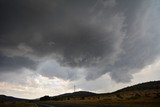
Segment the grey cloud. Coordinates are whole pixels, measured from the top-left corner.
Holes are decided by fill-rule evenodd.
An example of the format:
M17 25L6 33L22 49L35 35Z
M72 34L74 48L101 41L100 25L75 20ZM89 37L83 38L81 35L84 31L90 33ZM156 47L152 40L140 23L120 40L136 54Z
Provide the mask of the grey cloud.
M46 77L51 78L55 77L62 78L65 80L75 80L79 78L80 78L81 71L79 71L81 70L77 68L73 68L60 66L60 64L54 60L49 59L49 60L46 61L40 64L37 71L42 75Z
M88 71L86 79L90 79L97 78L101 75L105 74L107 71L111 77L111 78L117 82L128 82L133 78L131 74L138 72L146 66L153 63L159 56L160 52L160 45L159 43L160 37L158 36L160 33L158 29L159 27L160 26L155 23L159 23L159 19L156 17L159 17L158 12L158 6L159 2L155 0L152 3L148 1L141 1L141 4L138 4L139 8L133 9L132 8L133 15L129 16L127 16L129 13L128 10L125 15L127 24L125 29L126 31L125 35L127 35L123 38L122 47L122 51L117 58L117 59L113 65L107 64L105 64L109 61L106 61L100 64L98 68L97 67L89 68ZM132 21L133 22L128 22L128 21L132 19Z
M95 79L106 73L110 74L111 78L118 82L129 82L132 78L132 74L141 69L148 64L152 63L159 54L159 49L160 47L158 42L160 39L158 36L159 33L157 28L153 25L158 21L157 16L158 12L154 3L150 4L150 1L139 1L139 0L132 2L127 0L121 1L110 0L108 1L102 0L98 1L94 0L80 1L59 1L45 0L47 1L39 0L25 0L21 1L17 0L2 0L0 3L0 12L1 16L0 21L2 24L0 34L0 53L2 53L1 59L5 59L0 65L4 69L9 69L7 68L18 69L24 67L32 69L38 67L37 65L36 58L43 59L43 58L52 56L53 60L56 60L56 63L50 64L45 66L43 69L39 70L41 68L34 70L46 76L50 77L54 76L65 79L70 77L72 79L76 74L76 68L85 68L86 71L85 76L87 80ZM58 69L58 72L52 71L52 69ZM68 76L67 72L68 70L71 74ZM40 62L40 64L45 64L44 62ZM11 62L16 61L16 64Z
M102 12L102 15L96 16L97 12L91 12L86 6L83 10L87 9L86 12L81 13L80 7L76 10L67 7L72 4L67 4L63 7L54 8L58 11L62 12L61 14L56 12L50 13L52 14L48 17L52 17L52 21L48 22L44 21L47 23L43 26L43 22L38 24L42 26L42 27L38 28L36 23L32 23L32 20L34 20L40 15L43 19L43 12L35 16L31 15L31 19L27 17L30 11L32 15L32 11L36 9L32 8L23 9L22 6L27 6L22 3L18 1L18 6L11 5L13 13L16 13L16 15L11 17L9 21L17 17L13 22L18 29L9 30L12 34L5 33L1 36L1 40L6 41L6 42L1 43L2 48L7 47L5 48L10 48L22 46L19 44L26 44L25 46L31 47L33 54L37 55L44 56L48 55L52 53L60 54L63 58L57 60L63 65L68 65L73 67L89 66L93 64L97 61L102 59L102 58L107 56L110 57L114 53L115 49L114 43L118 42L118 36L113 32L116 30L109 29L107 28L106 24L102 24L105 20L108 24L108 26L112 27L112 14L104 15L105 11L108 13L107 9L102 11L101 7L98 12ZM76 6L72 5L72 8L76 8L77 3L73 2ZM27 12L27 14L20 14L24 12ZM29 28L32 26L36 26L35 28ZM16 12L22 7L21 11ZM100 17L102 17L102 21L99 20ZM28 26L27 22L25 21L30 21ZM44 28L49 25L48 29ZM112 1L108 3L112 5ZM22 28L26 25L26 29ZM55 44L50 45L51 42ZM59 22L55 22L56 19ZM7 11L4 15L6 16ZM108 4L105 2L106 6ZM111 30L107 32L106 30ZM48 16L49 14L45 15ZM24 22L23 17L25 20ZM13 26L14 24L10 25ZM65 21L64 18L62 18L65 17ZM91 4L86 4L89 5ZM6 22L9 20L5 21Z
M36 69L37 62L36 64L36 62L31 60L31 59L24 57L20 56L16 56L12 57L6 56L2 54L0 54L0 72L11 71L15 71L15 70L23 68Z
M158 29L159 27L160 26L155 24L160 21L157 17L159 17L158 11L160 2L156 1L151 2L149 1L144 1L140 6L138 10L137 10L133 20L129 24L127 27L127 34L126 32L127 37L124 39L123 46L124 53L123 53L119 56L119 60L115 63L111 70L111 77L118 82L118 81L123 80L121 81L127 82L131 80L132 76L132 74L138 72L146 66L153 63L159 56L160 52L160 45L159 43L160 37L158 36L160 33Z

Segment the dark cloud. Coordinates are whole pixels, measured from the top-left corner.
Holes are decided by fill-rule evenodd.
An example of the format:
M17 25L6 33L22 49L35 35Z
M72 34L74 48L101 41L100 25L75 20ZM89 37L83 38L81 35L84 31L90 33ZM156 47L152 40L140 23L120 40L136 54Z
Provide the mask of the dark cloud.
M12 57L6 56L2 54L0 54L0 72L11 71L15 71L15 70L23 68L36 69L36 63L30 59L25 57L20 56L16 56Z
M12 1L13 3L8 7L4 5L4 4L9 2L2 3L4 10L9 9L9 11L2 12L3 17L8 16L5 14L9 14L12 16L8 19L4 19L5 26L10 27L11 25L12 29L6 28L9 32L1 34L1 44L2 48L17 48L20 44L24 44L32 49L33 54L40 56L45 56L52 53L59 54L63 57L57 60L63 65L68 65L74 67L89 66L93 64L97 61L102 59L103 57L110 56L115 50L114 42L118 42L117 35L114 34L114 30L109 31L105 31L106 24L102 24L104 20L106 20L109 26L113 23L110 23L112 16L107 10L108 15L103 15L103 14L99 16L95 15L99 12L106 12L101 9L96 9L97 12L89 12L92 10L86 6L94 7L88 4L84 7L82 2L81 2L83 9L77 7L80 4L75 2L68 3L63 7L57 6L59 7L50 7L58 11L49 12L51 11L47 8L49 7L43 8L39 8L40 5L34 5L37 7L32 6L34 2L24 1L28 4L23 3L19 1ZM38 7L42 13L40 13L36 10ZM102 17L102 21L98 20L99 17ZM103 3L98 3L97 7L102 4ZM86 12L80 12L86 9ZM37 19L40 24L37 24ZM48 14L44 10L47 10ZM107 20L104 18L108 18L108 22ZM94 22L95 19L98 22ZM7 23L11 21L13 23ZM61 5L64 6L63 2ZM47 1L53 3L55 2ZM76 10L71 9L76 8ZM43 16L45 13L45 17ZM48 19L46 19L49 18L49 22Z
M108 72L112 78L118 82L129 82L132 77L132 73L137 72L138 69L141 69L148 64L152 63L159 54L159 42L160 38L158 36L157 28L149 27L155 25L155 20L158 21L156 12L155 3L151 4L147 1L132 1L98 0L100 1L93 0L81 1L45 0L22 0L24 1L16 0L0 0L0 13L2 17L0 19L1 26L0 37L0 52L2 53L0 57L3 61L1 59L0 66L2 69L18 69L24 67L33 69L36 68L37 60L42 59L46 57L50 57L57 61L60 65L53 65L56 67L62 66L62 68L68 67L67 70L71 69L82 68L86 68L86 80L95 79ZM55 71L53 72L48 68L43 68L47 71L40 74L47 76L51 76L51 75L67 79L66 75L61 75Z

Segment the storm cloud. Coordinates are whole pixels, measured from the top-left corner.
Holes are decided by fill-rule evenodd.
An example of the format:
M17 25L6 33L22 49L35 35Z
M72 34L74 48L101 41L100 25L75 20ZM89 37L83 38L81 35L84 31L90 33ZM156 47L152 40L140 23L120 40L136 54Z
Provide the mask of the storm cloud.
M111 78L117 82L129 82L132 78L132 74L137 72L144 67L152 63L159 55L160 46L159 42L160 38L159 25L156 24L160 22L158 11L160 7L158 6L160 2L156 0L151 1L135 0L134 1L128 0L93 0L79 1L71 0L69 1L57 0L0 0L0 24L1 22L0 31L0 72L5 72L14 69L14 72L19 69L24 68L32 69L36 72L48 77L58 77L64 79L76 79L80 73L77 69L83 68L85 71L84 75L87 80L95 79L107 73L111 76ZM48 65L41 66L39 65L45 64L49 59Z
M0 60L1 58L0 65L0 71L6 71L4 72L9 71L13 71L17 69L26 68L35 69L36 64L37 63L25 57L18 56L10 57L4 55L0 55Z

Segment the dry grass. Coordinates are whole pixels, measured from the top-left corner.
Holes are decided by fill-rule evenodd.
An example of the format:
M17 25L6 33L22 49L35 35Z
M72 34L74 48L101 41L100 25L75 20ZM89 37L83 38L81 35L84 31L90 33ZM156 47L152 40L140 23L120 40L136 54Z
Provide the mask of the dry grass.
M8 102L6 103L0 103L0 107L38 107L36 104L23 102L17 102L11 103L13 102Z
M160 93L160 90L148 90L144 91L135 91L129 92L131 91L120 93L116 93L109 95L103 95L88 97L83 98L85 99L77 98L70 98L69 100L65 99L57 101L51 100L44 102L50 104L55 104L72 105L114 105L112 104L121 105L135 105L135 104L137 105L132 107L159 107L160 107L160 97L156 96L160 94L156 94L159 93ZM150 106L150 105L154 105L155 106ZM142 106L142 105L146 105L144 106ZM128 106L131 107L133 106ZM138 106L140 105L141 105L141 106Z

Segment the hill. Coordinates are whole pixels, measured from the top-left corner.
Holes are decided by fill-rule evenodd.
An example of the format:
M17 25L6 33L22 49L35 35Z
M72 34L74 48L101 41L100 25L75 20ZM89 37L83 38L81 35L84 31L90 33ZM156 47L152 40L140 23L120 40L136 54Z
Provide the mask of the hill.
M68 93L57 96L55 97L73 97L71 98L76 97L87 97L97 95L97 94L91 92L81 91L77 91L79 92Z
M101 98L102 103L103 101L107 102L111 101L109 102L122 103L143 103L141 102L146 103L160 103L160 81L149 81L151 82L147 82L138 84L128 87L121 89L111 93L105 93L97 95Z
M26 99L22 99L9 96L4 95L0 95L0 102L15 102L24 101L28 101Z
M126 104L131 103L135 104L140 103L152 103L160 105L160 81L152 81L150 82L142 83L124 88L111 93L104 93L98 94L90 92L84 91L80 91L71 93L67 93L56 96L48 97L50 96L45 96L40 98L40 101L44 101L48 103L49 104L79 104L93 104L97 105L97 104L101 105L110 104ZM26 102L30 102L30 100L22 99L8 96L2 95L0 95L0 101L3 105L3 102L23 102L23 100L26 104ZM36 102L39 100L37 99L32 101L32 102L36 104Z
M152 82L148 82L135 85L121 89L111 93L107 93L97 94L89 92L82 91L78 92L63 94L58 96L50 97L49 98L47 102L57 104L55 103L66 104L108 104L125 103L160 103L160 81L150 81Z
M47 96L42 97L39 99L43 101L44 100L56 100L56 101L60 100L64 100L77 99L84 99L86 97L90 97L98 95L96 94L91 92L83 91L77 91L79 92L67 93L56 96L51 97Z
M128 87L121 89L115 92L131 91L136 91L139 90L137 91L143 90L141 91L146 90L151 90L156 89L154 90L159 89L160 89L160 81L149 81L151 82L147 82L138 84Z

